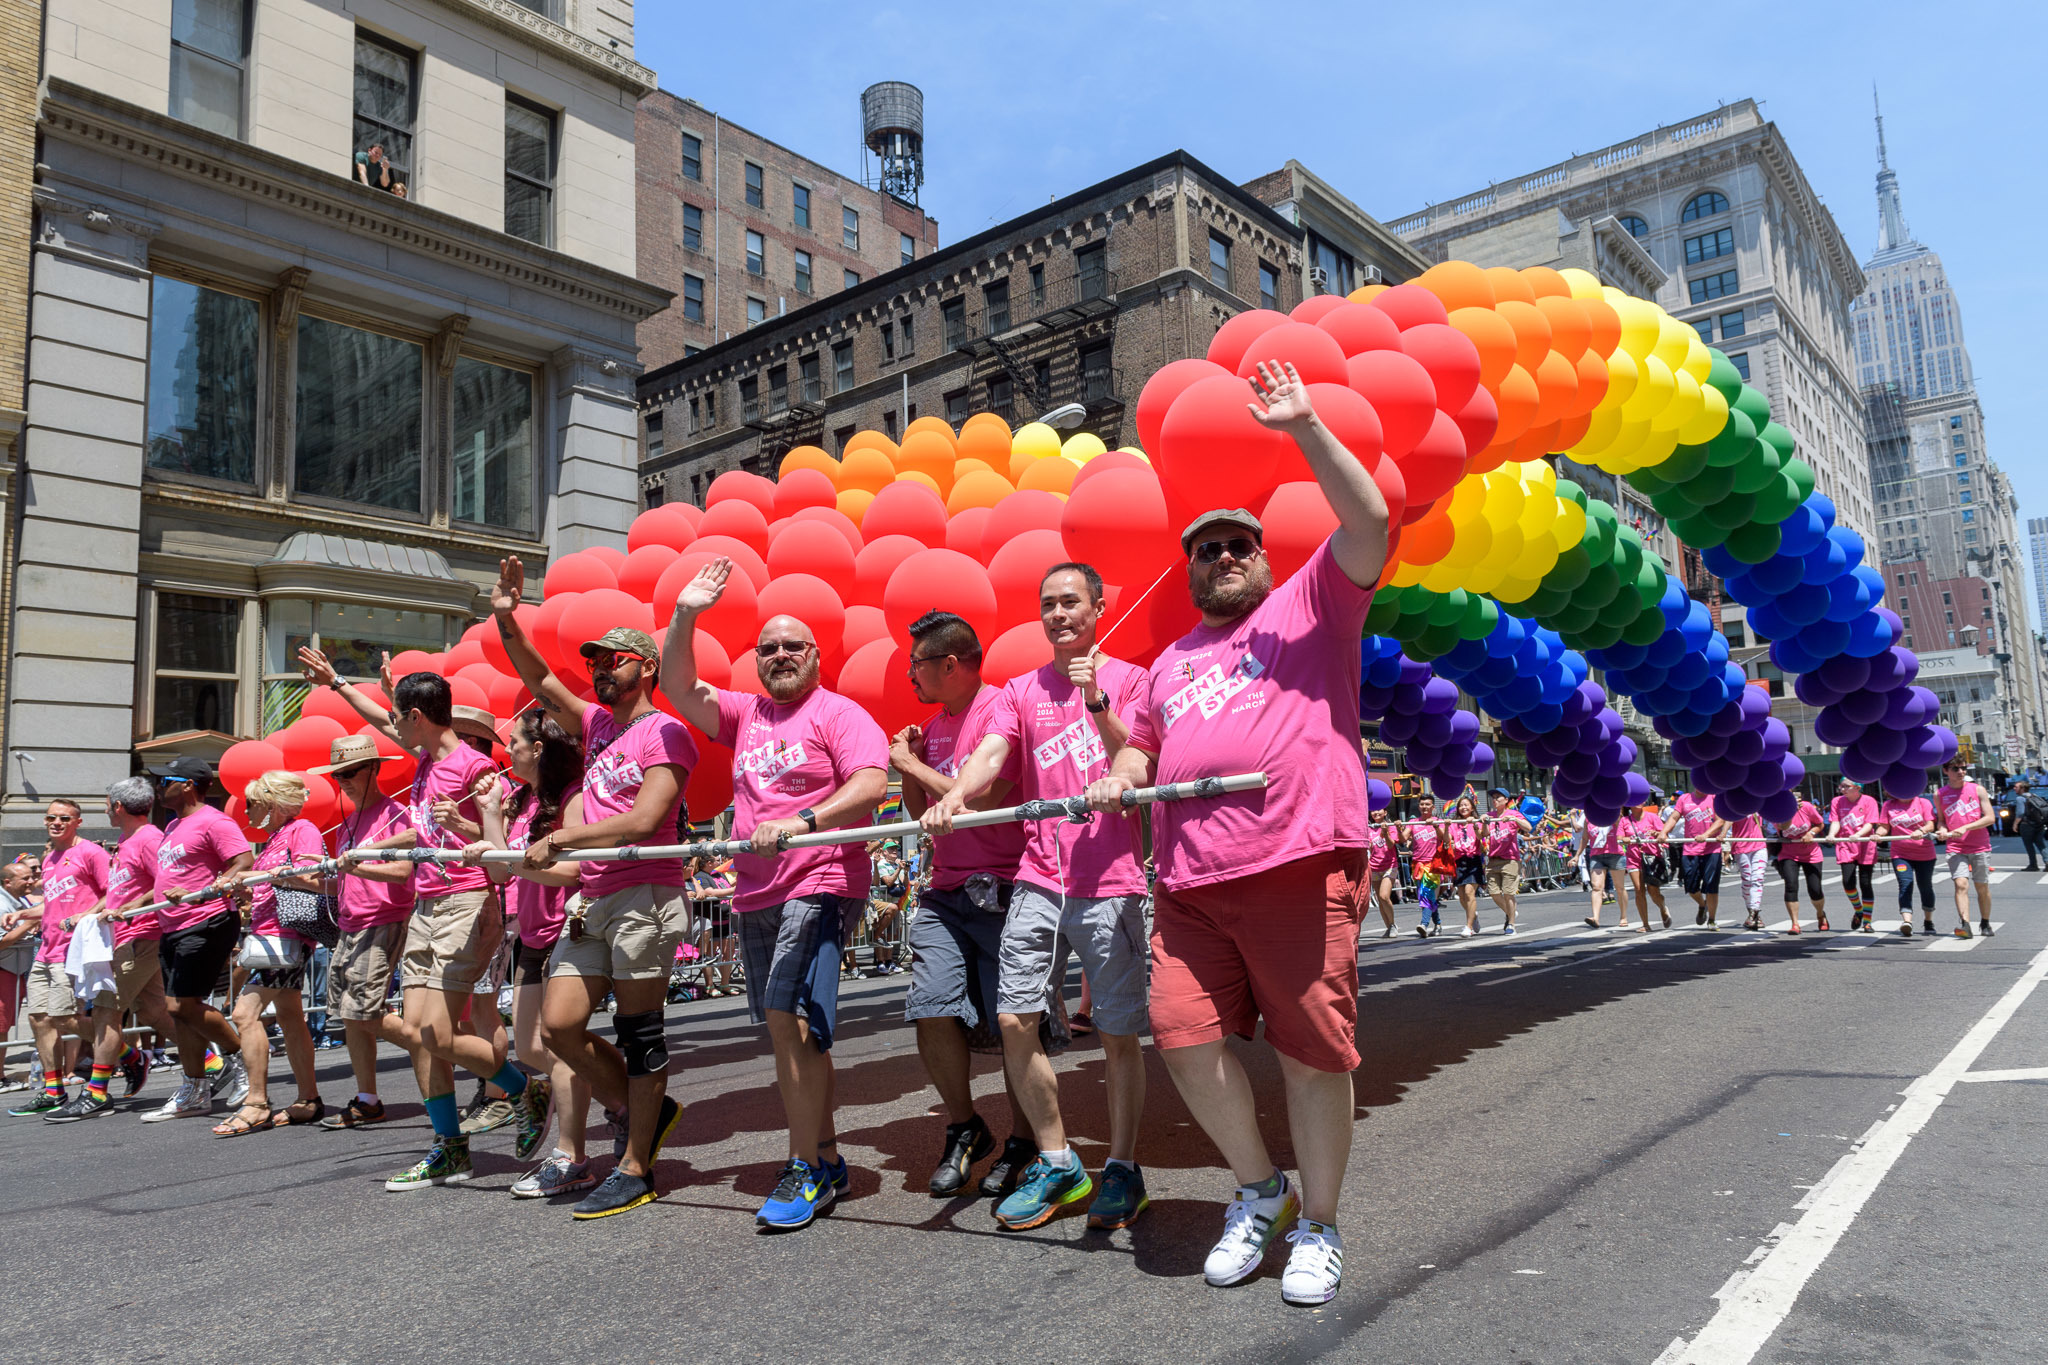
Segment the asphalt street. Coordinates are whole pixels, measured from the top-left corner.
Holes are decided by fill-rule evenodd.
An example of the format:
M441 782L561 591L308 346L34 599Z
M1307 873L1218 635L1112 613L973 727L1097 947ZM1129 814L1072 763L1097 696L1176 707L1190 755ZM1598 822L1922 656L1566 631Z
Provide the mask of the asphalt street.
M390 1195L380 1183L421 1151L428 1129L406 1066L390 1051L383 1090L396 1120L355 1134L296 1129L219 1142L196 1120L145 1126L123 1113L68 1127L0 1117L0 1212L11 1290L0 1301L0 1356L25 1363L102 1356L147 1361L1040 1361L1373 1359L1406 1362L2015 1362L2048 1359L2048 1310L2039 1294L2048 1185L2048 989L2048 883L2008 844L1995 856L1997 938L1970 941L1889 934L1764 934L1694 929L1689 901L1668 890L1678 928L1648 936L1586 929L1582 895L1549 894L1525 901L1522 934L1463 939L1413 937L1414 907L1400 907L1401 937L1363 942L1358 1126L1343 1210L1346 1285L1326 1309L1290 1309L1279 1300L1280 1251L1246 1286L1214 1291L1199 1275L1232 1183L1153 1055L1142 1158L1153 1204L1134 1229L1092 1234L1077 1216L1022 1235L997 1230L985 1201L934 1201L923 1189L943 1132L900 1008L905 976L847 985L837 1057L843 1147L854 1168L852 1194L805 1232L763 1236L752 1223L784 1151L767 1042L734 1000L671 1007L672 1090L686 1113L659 1166L659 1204L583 1225L562 1207L512 1200L511 1132L477 1138L479 1177L468 1186ZM1087 1038L1061 1060L1068 1119L1083 1157L1099 1167L1106 1135L1100 1048ZM1291 1160L1271 1052L1246 1044L1275 1156ZM976 1085L992 1127L1007 1132L999 1077L987 1059ZM349 1093L343 1053L321 1052L326 1098ZM132 1107L160 1104L174 1080L160 1076ZM1937 921L1955 924L1944 880Z

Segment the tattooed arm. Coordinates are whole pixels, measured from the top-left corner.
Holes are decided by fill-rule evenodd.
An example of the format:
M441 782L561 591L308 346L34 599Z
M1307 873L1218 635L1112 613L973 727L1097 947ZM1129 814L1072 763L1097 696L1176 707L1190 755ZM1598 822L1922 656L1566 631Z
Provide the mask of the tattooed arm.
M578 733L587 703L551 672L528 638L514 613L522 598L524 583L524 567L516 556L501 560L501 575L491 594L491 606L499 635L518 674L544 711L573 734Z

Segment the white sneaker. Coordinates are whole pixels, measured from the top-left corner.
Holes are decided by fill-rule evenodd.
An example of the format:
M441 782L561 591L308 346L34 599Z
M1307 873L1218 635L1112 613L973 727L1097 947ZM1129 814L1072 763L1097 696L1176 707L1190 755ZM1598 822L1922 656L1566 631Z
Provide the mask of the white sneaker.
M1292 1248L1281 1282L1283 1301L1297 1305L1321 1305L1333 1299L1340 1289L1343 1254L1341 1236L1334 1227L1302 1218L1286 1237Z
M527 1199L560 1196L592 1188L598 1183L590 1171L588 1162L577 1163L558 1149L537 1169L510 1187L510 1193L514 1198Z
M1204 1277L1211 1286L1224 1287L1240 1283L1257 1271L1266 1253L1287 1222L1298 1216L1299 1203L1295 1190L1283 1175L1283 1188L1277 1196L1261 1197L1249 1188L1239 1187L1226 1210L1224 1233L1205 1261Z
M202 1079L185 1077L178 1088L164 1105L141 1116L141 1121L153 1123L185 1117L210 1115L213 1110L213 1098L210 1086Z
M1472 927L1468 925L1460 931L1460 937L1465 938L1470 938L1476 936L1477 931Z
M249 1094L249 1081L245 1064L239 1053L226 1058L222 1071L215 1081L213 1088L224 1104L238 1107Z

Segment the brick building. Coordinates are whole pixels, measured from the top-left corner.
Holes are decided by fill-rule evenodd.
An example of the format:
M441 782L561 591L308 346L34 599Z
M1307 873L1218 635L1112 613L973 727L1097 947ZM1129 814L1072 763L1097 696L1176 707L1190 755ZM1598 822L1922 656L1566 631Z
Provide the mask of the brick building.
M37 38L41 25L42 0L0 0L0 660L5 658L7 605L13 590L12 557L7 551L13 520L14 473L19 437L27 415L23 412L33 206L32 202L39 53ZM4 674L0 674L0 708L5 708Z
M640 100L636 114L637 233L639 275L675 294L674 302L638 327L642 363L651 370L685 358L746 330L931 255L938 245L938 222L911 203L861 184L686 99L659 89Z
M895 434L922 413L957 424L973 413L993 410L1015 426L1072 403L1084 411L1068 428L1092 431L1112 447L1137 441L1130 410L1146 378L1170 360L1201 355L1223 321L1251 307L1293 308L1304 295L1306 229L1184 152L1176 151L664 367L649 370L640 383L650 451L641 473L646 499L700 501L712 478L735 467L772 475L781 455L797 444L816 444L834 452L859 428ZM1395 244L1402 265L1414 258Z

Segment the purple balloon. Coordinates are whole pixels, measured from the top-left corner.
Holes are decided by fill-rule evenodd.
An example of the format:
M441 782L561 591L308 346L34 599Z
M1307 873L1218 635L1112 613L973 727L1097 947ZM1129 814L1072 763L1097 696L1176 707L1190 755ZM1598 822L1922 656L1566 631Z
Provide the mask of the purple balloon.
M1763 758L1765 749L1763 733L1760 729L1745 729L1727 740L1726 756L1733 761L1749 764L1754 764Z
M1429 772L1438 770L1441 765L1442 749L1416 741L1406 745L1405 754L1409 767L1417 772Z
M1915 681L1920 670L1920 663L1916 653L1899 645L1895 645L1888 652L1891 656L1899 660L1903 670L1902 683L1909 685Z
M1943 746L1940 762L1945 763L1954 757L1959 751L1959 741L1950 728L1940 725L1930 727Z
M1399 682L1405 686L1420 687L1432 678L1433 670L1431 664L1407 658L1404 654L1401 664Z
M1672 742L1672 752L1674 759L1690 766L1710 761L1723 756L1726 751L1728 740L1709 731L1701 735ZM1681 744L1685 745L1691 756L1683 759L1679 758Z
M1603 774L1599 753L1580 750L1567 755L1558 765L1558 771L1568 776L1575 782L1590 782Z
M1724 739L1733 736L1745 727L1745 715L1738 702L1727 702L1709 718L1707 731Z
M1782 790L1789 791L1794 789L1805 779L1806 771L1804 763L1797 755L1787 753L1779 761L1781 776Z
M1782 775L1777 763L1765 761L1754 764L1748 769L1739 789L1754 802L1761 802L1781 789Z
M1535 733L1519 718L1510 718L1502 721L1502 729L1506 737L1517 743L1527 744L1535 738Z
M1672 726L1669 715L1659 714L1653 716L1652 725L1654 732L1668 741L1678 739L1681 733Z
M1884 716L1890 694L1860 690L1847 694L1837 708L1843 717L1866 727L1877 723Z
M1869 676L1865 685L1873 690L1884 691L1892 690L1904 684L1906 677L1906 668L1898 649L1892 648L1867 660L1870 666Z
M1385 809L1392 803L1392 789L1387 783L1375 778L1368 778L1368 800L1369 810L1374 811Z
M1391 702L1393 695L1393 688L1377 688L1368 684L1360 688L1360 702L1361 716L1368 719L1376 718L1385 714Z
M1830 687L1814 672L1798 675L1794 684L1794 691L1799 700L1812 707L1824 707L1838 702L1843 694L1840 690Z
M1770 698L1764 688L1744 685L1739 700L1740 705L1745 717L1754 725L1760 725L1770 714Z
M1479 727L1478 718L1470 712L1454 712L1450 719L1452 741L1459 743L1469 743L1476 739Z
M1415 742L1441 748L1450 743L1453 737L1452 713L1427 712L1417 717Z
M1588 800L1604 806L1619 806L1627 799L1628 787L1626 778L1615 778L1601 777L1593 783Z
M1622 737L1624 730L1623 722L1617 712L1610 708L1601 710L1597 718L1605 733L1607 742L1611 743L1617 741Z
M1620 819L1619 807L1609 807L1593 805L1585 805L1584 812L1589 823L1597 825L1612 825Z
M1789 790L1782 790L1761 803L1760 812L1766 819L1780 823L1790 820L1797 811L1798 801L1797 794Z
M1433 793L1441 801L1451 801L1462 794L1466 783L1463 777L1454 777L1440 772L1430 776L1430 785Z
M1774 717L1766 722L1761 732L1767 753L1783 754L1789 746L1791 738L1789 728L1782 720Z
M1740 787L1748 776L1749 767L1724 756L1705 765L1703 770L1712 780L1713 785L1709 790L1724 792ZM1697 778L1702 770L1696 768L1693 773Z
M1814 734L1823 743L1835 746L1845 746L1859 740L1868 726L1850 719L1839 705L1822 709L1816 716L1814 722Z
M1865 757L1886 767L1903 760L1908 746L1908 736L1904 731L1875 726L1867 730L1858 742L1857 747Z
M1873 759L1858 744L1845 748L1840 755L1840 770L1844 776L1860 783L1868 784L1877 780L1890 765Z
M1904 731L1924 722L1919 718L1920 704L1912 689L1900 687L1886 694L1886 711L1877 724L1887 730Z
M1551 790L1556 801L1565 805L1581 805L1589 798L1592 788L1590 783L1573 783L1570 779L1560 775L1553 780Z
M1904 798L1917 795L1925 791L1928 784L1928 774L1925 768L1909 763L1898 763L1887 769L1881 780L1886 797Z
M1599 773L1603 776L1621 776L1629 770L1633 762L1633 756L1619 744L1602 751L1598 758Z
M1924 733L1916 731L1903 736L1907 741L1898 763L1923 769L1936 769L1956 752L1954 737L1945 727L1923 727Z
M1625 801L1619 804L1639 805L1648 800L1651 793L1651 787L1646 777L1640 773L1630 771L1624 778L1626 793Z
M1869 660L1838 654L1825 660L1814 672L1828 687L1841 692L1851 692L1863 688L1867 683L1870 672Z
M1423 688L1424 697L1423 710L1428 713L1447 714L1456 709L1458 690L1456 685L1444 678L1432 678Z
M1383 741L1393 746L1404 746L1414 738L1417 722L1417 716L1396 711L1389 714L1380 722L1380 736Z
M1389 703L1389 713L1407 716L1418 715L1424 710L1426 695L1422 685L1404 682L1393 688Z
M1460 777L1466 777L1471 771L1471 745L1454 745L1443 748L1438 766L1440 771Z
M1471 747L1472 762L1470 771L1474 774L1484 773L1493 767L1495 760L1495 751L1483 741L1475 741Z

